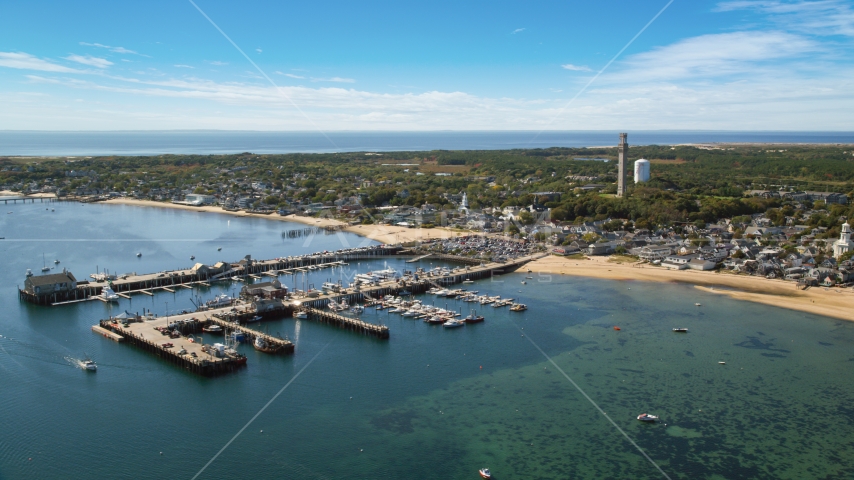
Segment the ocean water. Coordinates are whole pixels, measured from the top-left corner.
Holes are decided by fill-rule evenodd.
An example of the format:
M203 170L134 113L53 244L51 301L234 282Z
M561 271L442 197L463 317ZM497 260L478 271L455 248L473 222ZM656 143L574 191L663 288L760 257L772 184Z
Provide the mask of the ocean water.
M250 152L262 154L303 152L308 153L360 151L386 152L391 151L467 150L490 150L524 148L577 147L614 145L618 144L618 131L449 131L423 132L325 132L179 131L53 132L45 131L0 131L0 155L35 156L155 155L160 154L220 154ZM854 143L854 132L807 132L681 131L629 131L629 143L633 145L703 143L727 142L734 143Z
M477 469L487 465L498 478L664 478L652 461L671 478L851 478L854 474L854 353L854 327L848 322L733 300L686 286L534 274L523 286L524 271L470 285L479 292L519 299L530 307L525 313L477 306L487 321L451 331L369 308L363 317L390 325L391 339L382 341L306 321L287 319L263 323L262 327L295 341L294 356L268 356L241 345L249 360L245 370L216 378L202 378L179 369L133 347L108 341L88 330L97 320L120 310L165 312L192 307L190 299L234 291L230 284L132 298L112 307L97 301L59 307L39 307L19 302L15 293L25 270L58 259L80 278L105 267L117 272L147 272L188 265L191 253L197 261L236 260L247 254L263 258L357 245L366 240L347 234L283 240L280 231L300 225L216 214L114 205L46 204L8 205L0 223L0 250L7 265L0 274L0 419L5 439L0 444L0 478L192 478L228 443L198 478L393 479L414 477L428 479L477 478ZM342 271L319 270L307 278L281 277L288 286L319 282L382 266L385 262L362 262ZM649 461L549 362L537 346L649 456ZM471 304L424 295L423 300L468 313ZM97 373L82 372L72 361L88 354L99 364ZM634 418L644 412L660 415L661 423L643 425ZM395 259L386 263L397 268L414 266ZM673 334L672 327L687 327L689 334ZM299 377L282 390L313 359Z

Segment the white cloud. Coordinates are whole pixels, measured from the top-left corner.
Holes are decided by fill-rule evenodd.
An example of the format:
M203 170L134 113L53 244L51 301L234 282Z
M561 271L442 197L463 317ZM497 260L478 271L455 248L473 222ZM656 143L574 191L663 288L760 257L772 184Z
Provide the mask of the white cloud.
M207 63L208 63L215 66L221 66L228 65L228 62L218 61L207 61Z
M34 70L51 72L68 73L86 73L81 71L56 64L49 61L38 58L29 54L20 52L0 52L0 67Z
M560 66L564 69L574 71L588 71L592 70L590 68L586 66L582 66L571 64L564 64Z
M517 28L511 32L511 34L515 34L520 33L526 30L524 29L526 28Z
M90 123L76 123L77 115L68 112L65 128L152 128L208 128L273 130L304 129L306 120L292 105L293 100L321 129L352 129L354 125L373 130L490 129L535 129L545 127L559 129L718 129L847 130L854 99L850 94L854 85L854 68L847 67L818 79L806 79L788 74L724 83L697 82L693 85L676 84L659 80L647 82L620 81L591 89L552 123L566 99L527 100L516 98L491 98L458 91L390 94L336 87L272 86L253 83L224 83L196 78L154 80L103 75L90 77L86 80L31 76L32 83L47 83L71 88L122 94L126 104L114 112L88 111L78 113L95 116ZM0 128L10 128L16 118L24 123L19 128L30 127L31 115L22 108L19 113L5 112L0 118ZM61 112L62 107L53 99L43 101L44 112ZM44 113L51 125L58 125L60 116ZM140 97L165 99L163 101L139 100Z
M355 83L355 80L350 78L344 78L335 76L337 77L325 78L316 78L312 77L310 81L317 82L321 82L344 83ZM301 77L293 76L295 78L303 78ZM286 76L292 76L290 75L286 74Z
M107 49L112 52L122 54L133 54L137 55L146 56L135 51L127 49L123 47L117 47L105 45L99 43L95 43L79 42L80 45L101 48Z
M748 31L705 35L685 39L669 45L631 56L622 64L628 68L618 73L605 76L623 81L675 80L693 78L709 79L738 74L748 76L772 69L782 61L788 61L820 50L820 45L803 37L783 32L752 32Z
M192 69L196 67L194 67L189 65L181 64L175 64L174 67L179 68L183 68Z
M722 11L753 10L770 16L771 20L791 30L818 35L835 35L854 36L854 10L849 2L838 0L827 0L809 1L801 0L791 1L769 0L737 0L721 2L717 6L715 11Z
M64 59L78 63L99 68L106 68L113 64L113 63L103 58L96 57L90 56L84 56L73 54L70 55L64 58Z
M261 52L262 54L262 49L258 48L254 49L256 50L256 52L260 54Z
M288 73L284 73L280 71L275 71L276 74L292 78L297 79L305 79L306 77Z

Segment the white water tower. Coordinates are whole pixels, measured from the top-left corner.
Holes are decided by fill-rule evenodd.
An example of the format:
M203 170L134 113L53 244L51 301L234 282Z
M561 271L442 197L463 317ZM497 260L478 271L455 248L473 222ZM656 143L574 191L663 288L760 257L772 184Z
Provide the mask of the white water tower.
M650 162L645 159L640 159L634 162L634 183L646 182L650 179Z

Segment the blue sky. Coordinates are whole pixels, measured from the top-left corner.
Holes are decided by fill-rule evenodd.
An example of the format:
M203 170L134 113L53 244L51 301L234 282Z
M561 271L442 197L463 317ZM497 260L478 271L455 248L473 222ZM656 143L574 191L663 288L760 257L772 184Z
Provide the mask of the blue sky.
M587 129L854 130L854 8L849 0L673 0L522 2L349 2L329 1L295 2L194 0L199 10L188 0L133 2L97 1L53 2L35 0L3 3L0 14L0 129L54 130L219 129L252 130L582 130ZM199 11L203 11L250 59L245 58ZM630 42L660 12L660 16Z

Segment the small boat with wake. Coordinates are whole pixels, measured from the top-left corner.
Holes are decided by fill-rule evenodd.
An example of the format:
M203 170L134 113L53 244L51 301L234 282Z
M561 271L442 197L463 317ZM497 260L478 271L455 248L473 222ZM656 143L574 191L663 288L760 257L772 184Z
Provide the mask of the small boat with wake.
M484 479L491 479L492 475L489 469L487 468L481 468L479 471L479 475Z
M641 413L643 414L638 415L637 419L640 421L644 422L648 422L652 423L658 420L660 418L657 416L645 413Z

